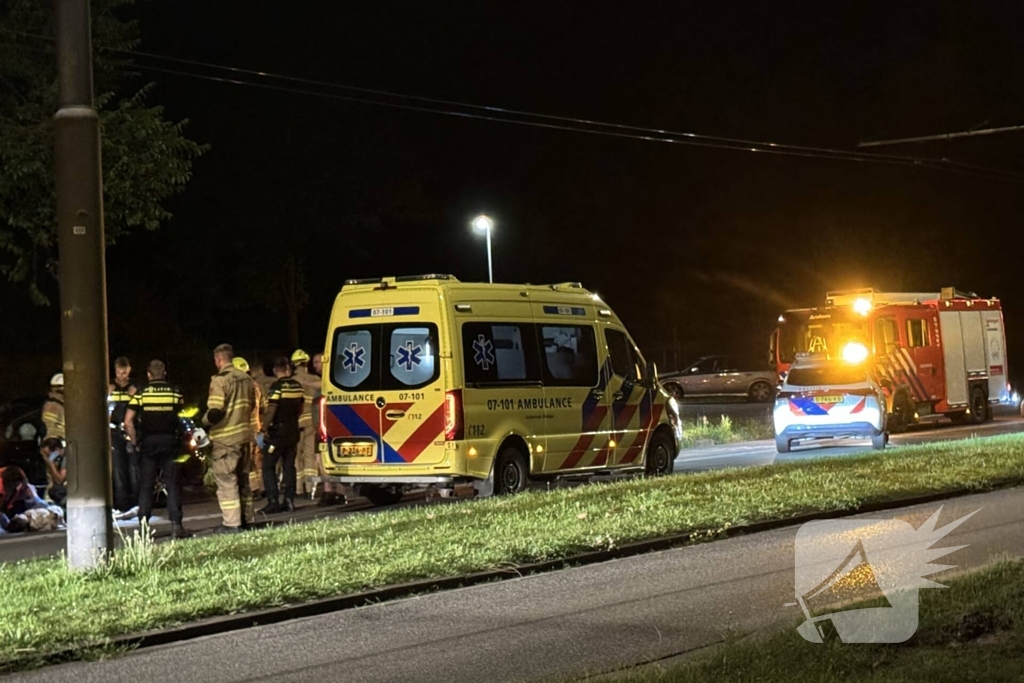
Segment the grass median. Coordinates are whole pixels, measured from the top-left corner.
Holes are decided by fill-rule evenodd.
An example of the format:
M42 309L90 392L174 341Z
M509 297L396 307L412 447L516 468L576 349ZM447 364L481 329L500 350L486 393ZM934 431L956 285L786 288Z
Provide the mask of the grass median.
M688 448L708 444L724 444L773 439L774 435L774 428L770 419L744 418L733 419L726 415L721 415L718 420L710 420L705 416L684 423L684 432L680 448Z
M1024 561L1005 561L973 573L941 582L949 586L947 590L924 589L920 593L920 620L917 633L905 643L881 645L843 644L835 638L824 644L808 644L793 629L758 641L727 643L707 657L669 667L650 666L625 674L600 679L608 683L665 683L793 681L871 681L877 683L908 683L914 681L941 683L1020 681L1023 676L1020 653L1024 644Z
M598 484L446 505L421 506L271 528L229 537L210 537L157 545L133 544L116 554L105 568L89 573L70 573L59 559L0 565L0 669L26 666L33 659L71 647L87 650L114 636L176 625L203 618L351 593L412 580L444 577L552 559L667 535L692 532L700 539L712 539L730 527L821 511L855 509L865 504L954 491L977 491L1024 480L1024 434L938 444L774 466Z

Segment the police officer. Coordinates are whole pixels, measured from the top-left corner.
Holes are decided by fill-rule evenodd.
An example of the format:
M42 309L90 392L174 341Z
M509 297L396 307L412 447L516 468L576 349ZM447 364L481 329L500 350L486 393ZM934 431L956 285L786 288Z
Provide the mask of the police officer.
M51 377L49 394L42 407L41 419L46 429L46 438L53 438L66 439L64 400L64 378L63 373L57 373Z
M269 504L261 510L266 514L294 510L294 503L296 483L296 453L300 438L299 420L305 404L303 387L292 376L291 366L287 357L281 356L274 361L273 369L276 380L270 389L264 422L264 449L262 474ZM276 469L278 461L282 462L284 493L283 505L278 498L278 486Z
M125 416L132 397L139 391L139 387L131 378L131 364L128 358L121 356L114 361L115 376L109 387L108 401L110 405L110 413L114 507L120 512L130 512L134 507L137 512L139 496L140 465L136 445L127 440L124 428Z
M125 430L132 443L138 444L141 456L141 470L139 500L139 518L148 523L152 513L154 488L158 470L162 471L162 479L167 492L167 507L175 538L186 538L192 535L183 527L183 516L180 499L181 493L178 458L181 448L181 428L178 413L184 406L183 396L177 388L170 385L166 380L166 366L161 360L153 360L148 364L147 373L149 384L131 397L125 416Z
M218 533L238 533L243 525L254 520L253 501L248 478L252 467L250 443L254 423L255 393L253 380L233 365L233 346L221 343L214 351L213 357L218 373L212 377L204 424L210 427L212 468L217 486L217 493L223 520Z
M291 355L291 361L295 368L293 377L303 387L305 403L299 420L300 430L300 438L297 457L297 473L296 490L299 495L314 492L314 485L311 479L318 476L316 452L316 438L313 422L313 407L315 398L321 387L320 379L311 373L308 368L310 357L304 350L298 349ZM325 504L322 498L321 503Z

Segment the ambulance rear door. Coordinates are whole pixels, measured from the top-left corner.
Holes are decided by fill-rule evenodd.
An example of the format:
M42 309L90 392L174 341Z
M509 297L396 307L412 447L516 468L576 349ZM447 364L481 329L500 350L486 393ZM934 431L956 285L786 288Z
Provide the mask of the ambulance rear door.
M444 456L444 386L441 357L443 322L439 313L438 297L434 290L422 289L409 292L383 293L378 307L351 308L333 333L333 355L330 365L332 384L343 391L329 394L325 414L331 447L330 459L338 464L430 465L440 462ZM368 453L367 445L373 445L373 454Z

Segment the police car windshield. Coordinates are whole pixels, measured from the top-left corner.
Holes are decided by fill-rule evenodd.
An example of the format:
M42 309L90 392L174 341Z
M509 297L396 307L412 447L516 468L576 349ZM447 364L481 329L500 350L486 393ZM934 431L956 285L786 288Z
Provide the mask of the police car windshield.
M852 366L844 364L837 364L807 367L797 367L792 369L786 379L788 385L800 387L861 384L867 381L866 369L862 366Z

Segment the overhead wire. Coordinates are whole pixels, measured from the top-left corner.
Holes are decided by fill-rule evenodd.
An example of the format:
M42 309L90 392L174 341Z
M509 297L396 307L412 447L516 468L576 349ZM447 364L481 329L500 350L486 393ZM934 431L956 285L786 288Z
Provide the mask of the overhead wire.
M346 102L484 121L620 138L705 148L796 157L917 167L991 179L1024 182L1024 174L945 159L860 152L849 150L709 135L534 112L503 107L421 96L318 80L133 50L100 47L104 51L268 80L389 98L402 101L389 101L237 78L230 78L133 62L132 68L151 72L274 91L333 99ZM3 32L52 43L52 37L0 28Z

